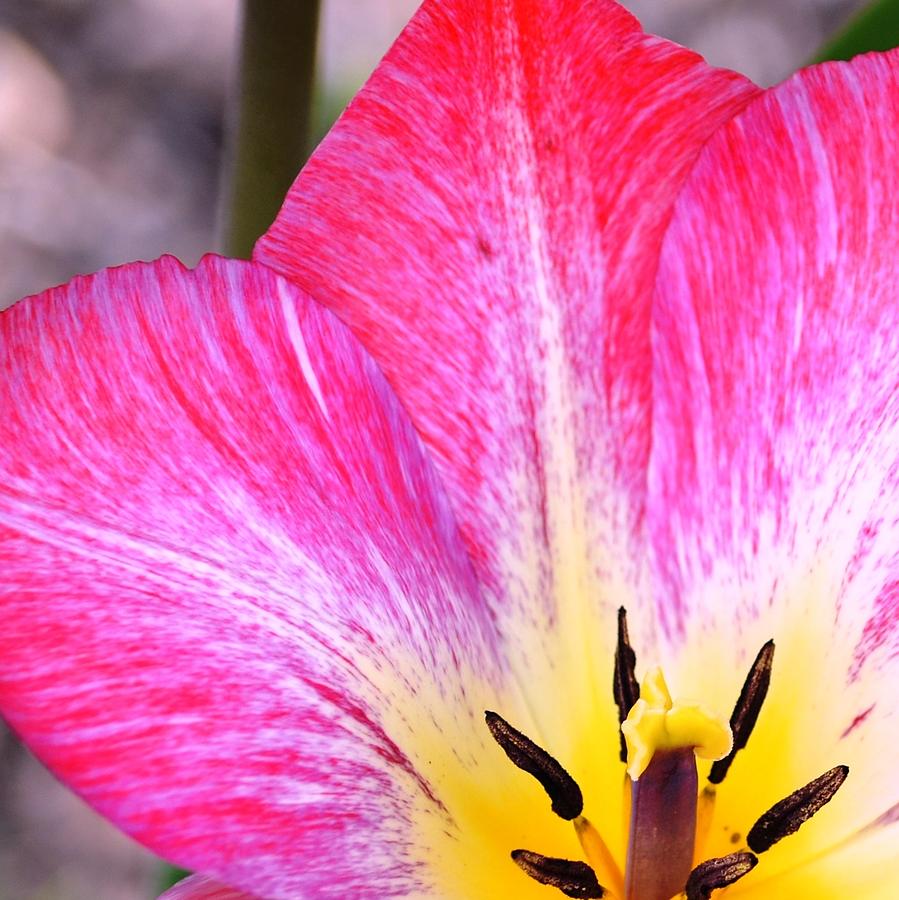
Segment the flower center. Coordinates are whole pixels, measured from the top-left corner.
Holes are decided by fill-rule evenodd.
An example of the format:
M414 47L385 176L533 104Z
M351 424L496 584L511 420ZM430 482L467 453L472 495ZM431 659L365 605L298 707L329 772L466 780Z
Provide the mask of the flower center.
M521 849L512 850L511 859L530 877L573 898L610 898L614 900L669 900L676 897L701 900L742 878L758 864L758 855L795 831L833 797L848 775L848 767L836 766L764 812L746 833L746 849L694 865L710 823L718 785L723 781L737 752L746 746L762 707L770 682L775 643L765 643L750 669L728 723L695 702L673 701L660 668L651 669L639 686L636 677L636 655L629 641L625 609L618 613L618 637L612 686L621 724L621 761L626 764L626 784L629 828L625 864L621 868L596 828L583 815L583 797L579 785L557 760L495 712L487 711L485 720L495 740L516 766L534 776L549 796L554 814L572 821L587 861L560 859ZM708 784L699 791L696 757L715 760L708 775Z

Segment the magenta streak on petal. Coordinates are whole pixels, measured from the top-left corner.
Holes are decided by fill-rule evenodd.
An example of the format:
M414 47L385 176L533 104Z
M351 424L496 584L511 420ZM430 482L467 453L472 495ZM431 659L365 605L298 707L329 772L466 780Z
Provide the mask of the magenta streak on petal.
M854 678L858 676L867 658L876 651L884 646L889 647L898 643L896 637L896 623L899 618L899 578L886 584L877 596L874 605L873 613L866 623L856 650L855 661L850 675ZM892 652L899 652L898 646Z
M537 405L534 401L534 387L528 383L525 387L525 406L527 413L526 422L535 423L525 427L532 455L535 480L535 490L537 494L537 515L543 547L551 547L550 509L547 494L547 483L546 462L537 426ZM557 612L553 606L548 608L545 621L547 629L552 629L555 623ZM546 565L541 573L540 583L551 582L551 576Z
M424 776L416 769L407 756L372 717L371 713L345 695L325 684L317 683L307 678L306 683L330 704L346 713L362 725L374 738L374 750L388 763L401 769L413 778L430 802L440 809L445 815L449 816L448 811Z
M899 802L883 813L876 821L872 823L871 827L876 828L880 828L895 824L899 821Z
M874 711L876 704L872 704L863 711L855 716L851 722L842 733L841 738L846 738L857 728L863 724L870 714Z

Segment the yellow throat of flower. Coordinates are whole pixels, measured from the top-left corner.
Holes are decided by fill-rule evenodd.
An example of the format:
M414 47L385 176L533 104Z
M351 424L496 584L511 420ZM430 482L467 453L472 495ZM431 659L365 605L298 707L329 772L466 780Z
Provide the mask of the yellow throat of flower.
M848 767L837 765L768 808L733 816L736 783L729 780L722 790L726 810L716 799L737 754L746 747L768 694L775 648L773 639L764 644L752 662L728 721L696 702L673 700L660 668L651 668L640 683L636 676L636 654L630 644L625 609L620 609L613 672L614 725L620 725L617 759L602 758L603 775L612 774L597 800L594 754L580 761L579 776L594 779L588 793L556 758L495 711L485 710L485 724L504 757L542 786L552 809L535 816L527 799L518 804L518 781L503 788L506 768L492 769L482 792L467 791L463 780L461 795L478 801L469 815L467 804L453 809L472 829L490 824L473 847L495 847L485 854L445 855L448 896L553 896L539 893L548 887L565 896L614 900L705 900L748 876L771 847L792 835L830 801L848 776ZM626 768L621 805L609 815L616 778ZM696 758L717 761L703 769L701 785ZM471 865L472 858L483 861L478 867ZM467 767L462 778L471 778Z

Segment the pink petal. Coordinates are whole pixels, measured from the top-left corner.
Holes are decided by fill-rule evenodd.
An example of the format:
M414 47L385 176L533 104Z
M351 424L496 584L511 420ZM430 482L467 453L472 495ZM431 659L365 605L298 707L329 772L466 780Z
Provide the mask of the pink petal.
M255 896L244 893L212 881L202 876L191 876L179 882L163 894L158 900L256 900Z
M566 616L581 680L593 630L614 634L614 605L634 603L642 554L639 542L649 438L649 295L669 208L703 142L757 92L736 74L710 68L691 52L641 32L637 21L611 0L429 0L420 11L298 179L272 229L257 245L256 258L289 276L346 321L382 366L438 464L476 569L507 633L517 635L521 678L536 682L531 660L557 654ZM602 621L586 624L578 609L603 603Z
M98 809L142 842L180 865L268 897L325 896L381 897L420 889L408 818L422 806L438 819L444 811L414 741L439 741L446 720L481 733L484 703L463 695L460 668L495 681L494 634L444 500L410 426L375 366L336 320L272 272L251 264L208 258L192 273L171 258L102 272L22 302L0 317L0 469L5 473L0 490L0 711L43 761Z
M809 69L759 100L712 138L679 199L663 250L654 308L655 422L649 508L660 611L670 636L706 665L705 683L713 691L720 682L734 698L745 667L764 639L778 641L770 706L786 710L781 718L765 712L747 752L772 750L756 804L772 802L836 763L849 763L850 775L831 820L833 842L885 815L899 800L899 779L893 756L899 733L893 686L899 676L899 178L899 53Z

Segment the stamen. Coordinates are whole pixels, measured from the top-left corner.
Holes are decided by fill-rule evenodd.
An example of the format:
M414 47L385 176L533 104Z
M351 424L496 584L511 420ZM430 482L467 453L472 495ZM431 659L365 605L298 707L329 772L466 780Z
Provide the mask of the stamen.
M758 859L753 853L739 852L727 856L708 860L693 869L686 884L685 891L687 900L708 900L712 891L729 886L750 872L758 864Z
M618 611L618 632L614 663L613 694L619 713L619 725L625 721L629 712L639 698L639 684L635 673L636 655L629 641L625 607L620 607ZM620 761L627 762L627 747L624 735L620 734Z
M581 816L574 820L574 826L587 860L593 869L597 876L612 894L620 898L624 896L624 881L622 873L614 857L599 832L588 819Z
M730 725L733 735L733 747L727 756L713 764L707 779L714 784L719 784L724 778L738 751L745 747L756 723L770 684L771 672L775 646L773 640L769 640L761 648L746 678L730 719Z
M808 820L832 799L847 777L849 770L846 765L833 768L776 804L760 817L749 832L747 839L748 846L756 853L764 852L783 838L796 832L802 824Z
M494 712L485 711L485 720L494 738L514 765L534 776L541 784L551 800L553 812L567 820L575 819L583 811L583 799L581 790L570 774L548 753ZM601 896L597 895L576 895L581 896Z
M694 847L694 864L698 864L704 857L704 849L713 821L717 795L715 789L706 785L699 794L697 801L697 808L696 829Z
M511 853L512 859L532 878L542 884L556 887L569 897L576 898L602 898L606 892L598 881L592 868L584 862L549 857L519 848Z

